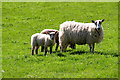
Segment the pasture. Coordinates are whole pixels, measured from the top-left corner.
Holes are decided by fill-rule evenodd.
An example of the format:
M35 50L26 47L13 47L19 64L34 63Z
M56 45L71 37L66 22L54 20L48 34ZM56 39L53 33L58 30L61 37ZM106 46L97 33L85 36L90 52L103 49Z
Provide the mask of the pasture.
M2 70L3 68L2 77L5 78L118 78L118 25L118 3L110 2L102 3L104 2L90 2L92 3L86 2L3 2L2 5ZM60 53L60 47L56 53L55 50L55 45L53 49L54 53L50 55L51 54L47 53L47 56L43 56L44 52L40 52L40 48L38 55L31 56L31 50L30 39L32 34L37 33L38 33L44 29L55 29L59 30L59 25L64 22L67 21L71 21L73 20L79 22L91 22L91 20L96 20L99 19L105 19L105 20L102 25L103 25L104 31L104 39L100 44L96 44L95 47L95 53L93 54L89 52L89 48L88 45L76 45L77 49L73 50L71 48L67 48L67 52Z

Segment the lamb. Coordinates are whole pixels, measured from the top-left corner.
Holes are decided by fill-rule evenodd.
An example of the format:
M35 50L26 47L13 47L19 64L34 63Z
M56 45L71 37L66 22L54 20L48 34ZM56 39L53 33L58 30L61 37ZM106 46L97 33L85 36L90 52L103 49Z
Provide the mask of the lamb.
M50 34L51 32L55 32L55 40L56 46L55 51L57 51L59 44L59 38L58 34L59 36L59 31L54 29L44 29L44 30L40 32L43 34ZM41 47L41 52L43 52L44 48L44 46Z
M103 39L103 34L104 36L103 31L103 29L101 24L102 24L103 21L104 23L104 19L100 20L95 20L97 21L92 20L92 23L81 23L73 21L67 21L63 23L60 25L59 36L59 41L61 49L61 51L65 51L68 45L71 44L76 44L81 45L88 44L90 48L90 52L94 53L95 42L96 43L100 43Z
M43 34L50 34L51 32L55 32L55 40L56 46L55 51L57 51L59 46L59 31L54 29L44 29L44 30L40 32ZM70 46L69 47L73 49L75 49L75 47L76 49L75 44L70 44ZM43 52L44 48L44 46L41 47L41 52Z
M37 33L32 35L31 38L32 54L33 56L34 54L34 49L37 55L38 54L38 50L39 46L44 46L45 50L45 54L44 54L45 56L48 50L47 49L49 46L50 48L50 55L52 52L52 48L55 42L54 41L55 32L51 32L50 34L45 34Z

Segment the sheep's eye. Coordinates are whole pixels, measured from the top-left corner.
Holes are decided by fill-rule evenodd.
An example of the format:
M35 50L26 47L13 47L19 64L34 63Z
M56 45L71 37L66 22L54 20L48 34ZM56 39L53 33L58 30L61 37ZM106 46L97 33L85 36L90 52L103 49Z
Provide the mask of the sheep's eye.
M99 22L100 25L102 22Z

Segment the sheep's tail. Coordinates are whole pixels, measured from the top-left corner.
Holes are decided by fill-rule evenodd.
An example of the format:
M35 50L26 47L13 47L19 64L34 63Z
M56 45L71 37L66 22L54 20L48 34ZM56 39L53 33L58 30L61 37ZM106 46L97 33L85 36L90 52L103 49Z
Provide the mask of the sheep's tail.
M33 47L34 43L34 38L35 37L31 36L31 47Z
M37 34L35 34L31 36L31 45L32 47L36 45L37 41L36 43Z

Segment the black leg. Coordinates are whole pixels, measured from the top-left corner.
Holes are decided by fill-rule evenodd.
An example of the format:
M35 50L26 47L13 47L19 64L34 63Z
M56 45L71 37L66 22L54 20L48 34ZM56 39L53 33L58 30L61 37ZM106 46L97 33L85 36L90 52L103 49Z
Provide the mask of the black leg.
M91 44L89 44L90 52L92 52L92 48Z
M93 42L92 47L92 53L94 53L94 48L95 44Z
M34 50L32 50L32 55L34 55Z
M41 46L41 52L44 52L44 46Z
M52 47L50 47L50 55L52 52Z
M32 47L32 55L34 55L34 51L35 47Z
M57 51L59 44L60 43L56 43L56 47L55 51Z
M38 54L38 47L39 49L38 45L35 50L36 54Z
M47 47L45 47L45 55L44 53L45 57L47 53Z
M76 49L76 45L74 43L73 45L73 49Z

